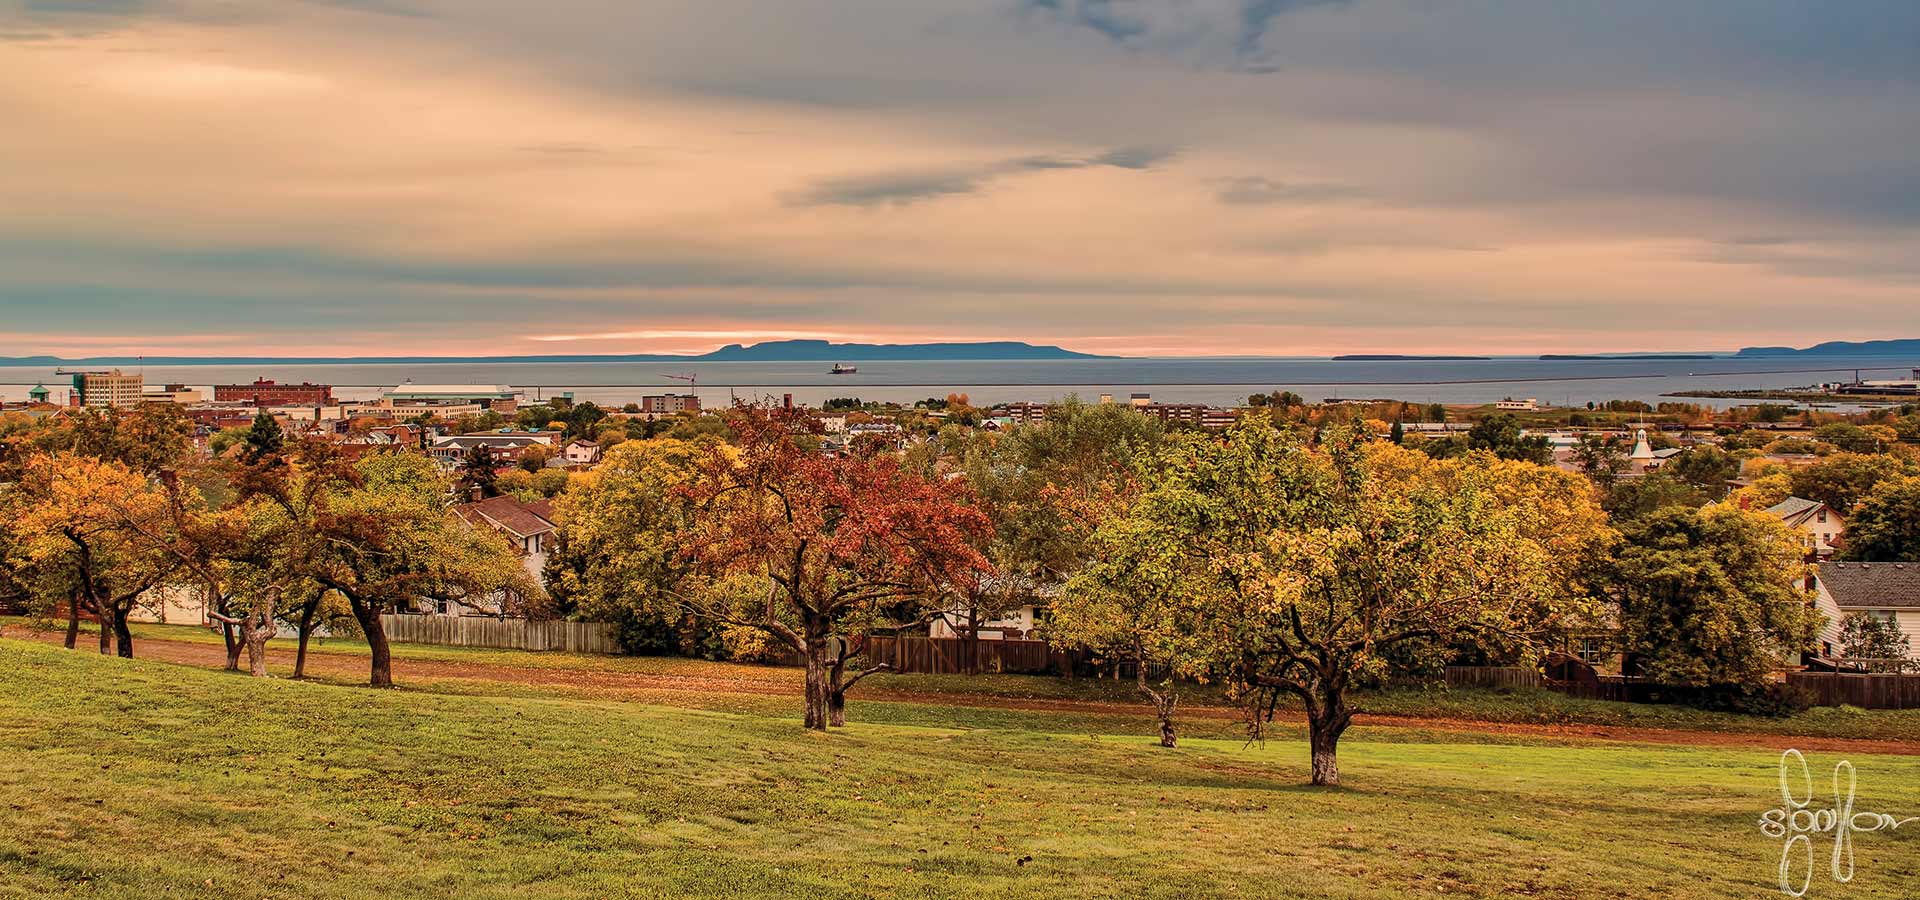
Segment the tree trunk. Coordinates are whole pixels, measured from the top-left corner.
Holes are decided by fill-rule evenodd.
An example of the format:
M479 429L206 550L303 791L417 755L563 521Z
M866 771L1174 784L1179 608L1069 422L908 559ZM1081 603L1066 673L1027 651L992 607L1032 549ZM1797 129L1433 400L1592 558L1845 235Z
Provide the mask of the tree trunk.
M1351 720L1352 710L1347 706L1343 694L1329 691L1332 696L1322 696L1319 701L1308 705L1312 784L1319 786L1338 786L1340 782L1337 754L1338 741Z
M79 628L80 597L77 592L70 595L69 616L64 641L64 648L71 651L76 647Z
M805 729L826 732L830 721L830 691L826 658L828 641L824 619L810 616L805 623L805 652L806 662L805 703Z
M257 678L269 677L266 666L266 643L278 633L274 618L278 588L270 589L254 604L241 624L241 635L247 650L250 674Z
M97 614L99 635L99 654L105 656L113 654L113 612L108 604L96 601L93 605Z
M318 598L313 602L309 603L303 608L297 628L298 632L298 642L295 666L292 677L296 679L303 679L309 640L312 629L312 621L318 606Z
M221 624L224 643L226 651L226 661L225 670L231 672L239 672L239 659L243 648L240 640L236 636L232 622L222 621Z
M1165 692L1157 691L1149 685L1146 672L1147 665L1143 654L1136 653L1136 670L1138 689L1149 698L1155 710L1160 730L1160 746L1174 749L1177 745L1177 733L1173 718L1177 703L1177 692L1170 687Z
M113 628L117 646L117 655L124 659L134 659L134 653L132 637L128 620L128 611L115 609L113 616Z
M390 649L378 611L350 594L348 599L355 618L361 626L370 648L370 685L379 688L393 687Z

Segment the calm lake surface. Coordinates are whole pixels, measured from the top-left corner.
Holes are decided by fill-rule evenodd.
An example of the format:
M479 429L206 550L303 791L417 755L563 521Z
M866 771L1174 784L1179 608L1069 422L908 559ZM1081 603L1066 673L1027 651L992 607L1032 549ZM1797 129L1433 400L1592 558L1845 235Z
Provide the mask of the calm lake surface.
M245 383L260 376L285 382L333 383L343 399L370 399L400 382L506 384L526 390L529 400L571 390L577 399L619 405L649 393L684 392L686 385L665 375L696 375L699 395L710 406L725 404L729 397L754 398L792 393L796 402L815 405L834 397L906 402L963 391L975 404L1055 400L1074 394L1091 401L1102 394L1150 393L1155 401L1230 404L1258 391L1291 390L1314 402L1332 398L1388 398L1419 402L1475 403L1530 396L1555 406L1625 398L1657 403L1665 393L1684 390L1783 388L1852 379L1857 369L1865 378L1905 377L1920 360L1908 357L1850 357L1845 359L1565 360L1512 357L1487 360L1438 360L1336 361L1324 358L1153 358L1041 361L858 362L858 374L832 376L829 362L519 363L357 364L216 366L145 366L147 384L180 383L204 388L216 383ZM0 366L0 398L22 400L33 383L46 383L58 403L71 381L48 367Z

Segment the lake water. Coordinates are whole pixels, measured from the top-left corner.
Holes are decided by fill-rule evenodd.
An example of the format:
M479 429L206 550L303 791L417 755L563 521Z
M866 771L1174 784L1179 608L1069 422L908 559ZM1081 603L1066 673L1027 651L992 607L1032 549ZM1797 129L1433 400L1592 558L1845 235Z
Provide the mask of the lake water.
M1107 392L1121 399L1137 391L1161 402L1232 404L1255 392L1291 390L1314 402L1332 398L1388 398L1418 402L1476 403L1531 396L1554 406L1617 399L1659 402L1665 393L1683 390L1782 388L1853 379L1856 369L1867 378L1903 378L1920 360L1908 357L1854 357L1843 359L1563 360L1512 357L1487 360L1394 360L1336 361L1323 358L1156 358L1041 361L858 362L858 374L832 376L828 362L298 364L233 366L145 366L147 384L180 383L203 388L216 383L246 383L260 376L281 381L331 383L344 399L370 399L401 382L507 384L525 390L530 400L571 390L577 399L620 405L657 392L685 392L686 384L665 375L696 375L699 395L708 406L724 405L730 397L755 398L793 393L795 401L813 406L833 397L906 402L963 391L978 405L1024 400L1050 401L1074 394L1090 401ZM71 381L48 367L0 366L0 399L21 400L34 383L45 383L59 402Z

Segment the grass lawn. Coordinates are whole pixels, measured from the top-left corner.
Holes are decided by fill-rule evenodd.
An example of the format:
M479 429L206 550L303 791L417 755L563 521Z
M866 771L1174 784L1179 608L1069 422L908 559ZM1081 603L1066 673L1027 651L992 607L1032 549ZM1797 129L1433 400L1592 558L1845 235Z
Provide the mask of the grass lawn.
M1815 708L1788 718L1769 718L1698 710L1678 705L1634 704L1577 698L1546 690L1400 689L1360 695L1362 709L1376 715L1505 723L1657 728L1747 734L1920 741L1920 710L1868 712L1851 707ZM924 704L878 704L860 697L878 692L952 696L976 703L999 700L1094 701L1139 705L1139 715L1085 714L1063 725L1067 731L1114 730L1145 734L1153 729L1146 708L1131 681L1015 675L891 675L866 681L851 694L855 702L887 708L879 716L904 723L946 724L946 719L1021 719L1011 710L966 711L945 705L937 715ZM475 664L560 673L660 676L717 681L799 693L802 673L796 668L743 665L673 657L626 657L402 644L393 644L395 659ZM475 686L454 678L421 683L416 684L460 693L514 691L529 696L581 696L600 699L634 699L715 710L770 713L794 708L794 699L715 690L650 694L624 687L611 691L584 684L514 688L491 681ZM138 624L132 627L137 641L156 639L220 645L221 635L204 628L174 625ZM1234 722L1189 715L1181 718L1182 733L1229 738L1244 730ZM337 639L313 643L313 652L364 656L368 649L363 641ZM1189 686L1183 699L1183 707L1227 703L1216 687ZM272 641L276 671L290 671L293 640ZM28 624L20 618L0 618L0 626L17 631Z
M1297 741L1193 740L1177 752L1158 749L1142 737L1052 730L1043 714L939 726L865 722L824 737L803 732L787 710L727 712L555 696L363 688L248 678L155 661L126 662L19 640L0 640L0 897L219 898L584 898L702 895L813 896L1772 897L1780 843L1757 832L1758 815L1779 802L1775 752L1662 746L1481 743L1457 735L1388 743L1363 729L1342 747L1347 787L1332 791L1306 788L1306 749ZM1920 826L1856 838L1858 875L1847 886L1816 879L1811 897L1910 898L1920 881ZM1859 810L1920 816L1920 757L1859 756ZM1817 773L1838 759L1812 754Z

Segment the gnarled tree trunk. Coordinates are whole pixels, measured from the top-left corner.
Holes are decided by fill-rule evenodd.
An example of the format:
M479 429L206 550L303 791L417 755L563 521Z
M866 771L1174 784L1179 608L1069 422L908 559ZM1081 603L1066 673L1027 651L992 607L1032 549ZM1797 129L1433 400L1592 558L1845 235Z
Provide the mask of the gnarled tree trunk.
M391 652L378 609L352 594L347 594L349 604L355 617L362 629L370 648L370 686L380 688L393 687Z
M231 672L239 672L239 660L243 647L242 643L236 636L233 622L228 620L223 614L213 614L221 623L222 633L226 654L225 670Z
M1311 782L1318 786L1337 786L1340 782L1337 754L1338 741L1351 722L1353 711L1348 705L1343 690L1322 687L1308 700L1307 711L1311 758Z
M830 693L827 656L829 639L825 617L809 615L804 623L805 689L805 729L819 731L827 731L830 721Z
M1170 687L1164 691L1156 690L1149 684L1146 673L1147 667L1144 653L1136 653L1136 668L1138 689L1149 699L1155 710L1160 730L1160 747L1173 748L1177 746L1177 733L1173 718L1177 703L1178 693Z

